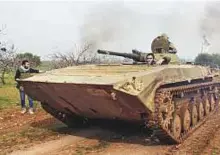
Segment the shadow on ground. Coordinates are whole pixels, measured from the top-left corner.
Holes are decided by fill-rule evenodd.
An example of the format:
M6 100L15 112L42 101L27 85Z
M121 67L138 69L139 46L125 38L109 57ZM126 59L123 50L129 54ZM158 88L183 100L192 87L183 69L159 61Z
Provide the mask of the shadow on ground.
M55 132L57 132L61 134L78 136L90 139L95 139L102 142L121 143L140 144L146 146L146 145L150 146L155 145L161 145L160 141L151 140L150 135L151 137L152 131L153 130L148 129L136 124L119 121L110 121L104 120L106 121L100 120L96 121L98 120L92 122L92 125L85 127L81 127L69 128L61 122L57 121L51 125L45 125L43 124L48 124L47 122L53 121L50 119L54 119L55 118L50 118L41 121L35 122L30 125L33 127L42 128L46 128ZM84 130L88 130L91 129L95 129L103 131L100 134L89 137L82 132L78 132Z

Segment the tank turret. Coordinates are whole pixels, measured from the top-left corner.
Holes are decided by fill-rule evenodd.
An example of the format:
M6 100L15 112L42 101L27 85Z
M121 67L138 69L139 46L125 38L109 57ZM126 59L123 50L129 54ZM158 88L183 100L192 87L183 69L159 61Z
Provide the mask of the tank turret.
M175 53L173 54L177 53L177 51L174 45L169 41L169 37L165 34L163 34L159 36L154 39L151 44L151 49L153 53Z

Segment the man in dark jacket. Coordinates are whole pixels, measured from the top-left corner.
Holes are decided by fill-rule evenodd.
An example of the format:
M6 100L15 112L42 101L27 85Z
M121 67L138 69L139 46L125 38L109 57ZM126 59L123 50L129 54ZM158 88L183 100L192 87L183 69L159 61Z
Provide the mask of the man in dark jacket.
M17 70L15 76L15 80L18 81L16 80L21 78L21 74L30 73L39 73L39 70L37 70L30 68L30 65L28 60L24 60L23 59L22 64ZM20 112L24 114L25 112L26 114L27 109L25 103L25 93L23 87L19 85L19 84L18 82L16 87L19 89L20 95L21 105L22 111ZM29 112L30 114L34 114L33 107L33 100L29 97L28 96L29 104Z

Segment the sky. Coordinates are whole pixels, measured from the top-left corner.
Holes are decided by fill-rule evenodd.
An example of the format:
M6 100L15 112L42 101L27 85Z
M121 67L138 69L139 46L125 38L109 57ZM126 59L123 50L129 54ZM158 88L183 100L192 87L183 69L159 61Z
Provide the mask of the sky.
M103 1L41 1L37 2L19 1L0 1L0 26L6 27L0 37L0 39L14 44L18 52L31 52L35 54L40 55L42 59L47 59L49 55L56 51L63 52L67 52L73 50L76 45L80 45L91 40L96 45L93 50L102 49L112 50L120 52L131 52L133 48L146 52L150 51L151 43L154 38L162 33L166 33L177 48L179 57L186 59L193 59L197 54L201 52L202 37L206 32L211 45L209 53L216 53L220 52L220 48L218 42L220 35L213 35L208 32L210 27L215 30L212 26L208 25L204 31L204 18L207 18L207 10L210 12L210 6L208 10L207 5L215 2L199 1ZM210 23L214 21L213 25L217 25L215 17ZM214 12L214 14L219 14L219 12ZM220 16L216 16L217 20Z

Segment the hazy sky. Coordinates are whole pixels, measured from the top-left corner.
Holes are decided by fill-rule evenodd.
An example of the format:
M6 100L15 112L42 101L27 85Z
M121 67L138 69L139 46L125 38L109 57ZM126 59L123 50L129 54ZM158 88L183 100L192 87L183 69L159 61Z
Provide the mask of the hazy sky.
M191 2L185 1L152 1L140 2L136 1L114 2L99 2L91 1L53 2L0 2L0 25L7 25L7 29L3 32L7 34L0 37L14 43L17 48L22 52L32 52L39 55L43 58L57 49L63 52L71 50L75 44L81 44L83 40L92 40L96 42L96 47L111 50L126 52L131 52L132 47L146 52L150 51L150 45L153 38L162 33L167 33L178 50L178 55L184 58L194 58L201 50L202 35L200 29L200 23L201 19L204 15L204 8L206 4L204 1L197 1ZM214 50L210 52L218 52Z

